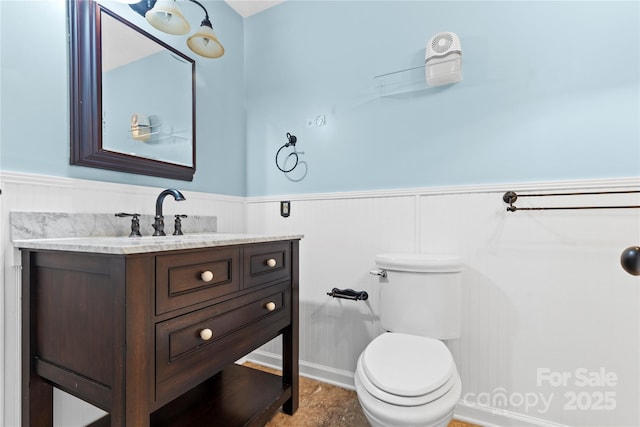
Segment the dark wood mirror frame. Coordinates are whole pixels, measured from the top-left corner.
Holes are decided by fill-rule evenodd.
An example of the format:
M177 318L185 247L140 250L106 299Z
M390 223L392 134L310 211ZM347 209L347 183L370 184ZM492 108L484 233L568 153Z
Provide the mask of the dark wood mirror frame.
M67 4L68 10L70 45L70 106L71 164L167 178L191 181L195 172L196 159L195 87L195 62L192 66L192 163L191 167L104 150L102 143L102 81L100 11L105 11L118 20L140 32L183 57L185 56L164 43L102 7L93 0L69 0Z

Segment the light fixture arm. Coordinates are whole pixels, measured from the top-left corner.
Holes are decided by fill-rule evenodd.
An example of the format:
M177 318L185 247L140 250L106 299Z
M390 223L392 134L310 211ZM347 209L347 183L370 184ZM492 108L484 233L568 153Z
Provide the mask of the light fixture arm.
M146 12L151 9L152 9L157 0L141 0L140 2L130 5L131 8L139 14L144 17ZM205 14L205 20L209 22L210 20L207 9L199 2L196 0L188 0L194 3L201 7Z
M202 8L205 14L205 18L201 23L201 25L203 25L207 26L212 29L213 29L213 27L211 21L210 21L207 9L199 2L195 0L188 0L196 4Z
M188 0L196 4L202 8L204 10L205 14L205 20L208 21L209 21L209 17L207 9L199 2L196 0Z

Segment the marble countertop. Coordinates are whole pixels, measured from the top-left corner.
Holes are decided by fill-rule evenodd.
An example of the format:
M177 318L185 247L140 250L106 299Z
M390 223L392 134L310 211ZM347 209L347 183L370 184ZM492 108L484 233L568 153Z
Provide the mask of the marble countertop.
M14 246L19 248L109 254L118 254L123 255L167 251L221 246L301 239L303 235L286 235L223 233L208 233L186 234L180 236L166 235L168 236L118 237L79 237L59 238L19 239L13 241Z

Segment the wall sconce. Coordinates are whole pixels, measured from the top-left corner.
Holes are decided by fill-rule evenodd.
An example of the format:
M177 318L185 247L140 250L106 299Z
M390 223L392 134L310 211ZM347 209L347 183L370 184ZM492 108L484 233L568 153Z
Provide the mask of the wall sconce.
M177 35L182 35L186 34L190 31L191 27L189 23L182 13L175 0L143 0L129 6L145 18L153 27L168 34ZM208 58L218 58L224 55L224 49L213 30L211 22L206 8L199 2L195 0L184 0L196 4L202 8L205 14L205 17L201 24L199 29L187 39L187 45L192 51L201 56Z

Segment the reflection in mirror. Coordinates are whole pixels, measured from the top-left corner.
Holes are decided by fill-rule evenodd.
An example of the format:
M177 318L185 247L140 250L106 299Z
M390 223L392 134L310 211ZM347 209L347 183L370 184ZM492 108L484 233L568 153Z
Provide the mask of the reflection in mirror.
M195 172L195 61L131 23L125 18L93 0L81 1L69 0L68 5L70 36L71 141L71 164L191 181ZM135 13L126 7L127 12Z
M192 132L191 87L191 64L188 60L112 17L103 11L101 15L102 33L102 125L103 149L116 152L188 166L192 166L193 157L191 151Z

